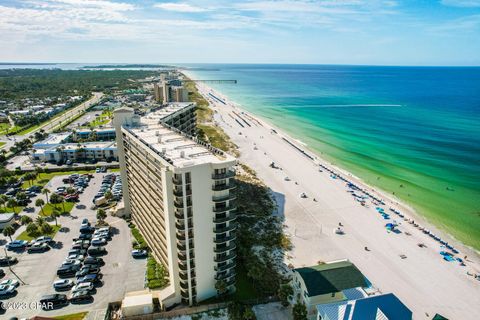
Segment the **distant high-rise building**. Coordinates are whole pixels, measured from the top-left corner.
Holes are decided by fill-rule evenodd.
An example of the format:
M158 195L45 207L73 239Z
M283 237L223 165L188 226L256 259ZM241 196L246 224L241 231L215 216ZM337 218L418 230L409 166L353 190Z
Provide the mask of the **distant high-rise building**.
M154 257L168 268L170 285L159 293L162 305L167 306L180 302L191 305L217 295L216 283L221 282L229 290L234 290L236 253L235 248L236 212L235 197L231 190L235 188L233 167L237 159L173 128L181 123L188 127L192 112L191 104L173 104L170 111L164 108L142 117L136 116L131 108L120 108L114 111L114 123L117 133L118 151L124 191L125 210L138 227L152 251Z
M161 82L154 85L154 97L156 101L161 103L166 104L170 102L188 102L188 91L181 85L181 81L177 79L178 80L170 80Z
M161 85L157 83L155 83L154 86L154 95L155 101L163 103L164 99L163 85Z

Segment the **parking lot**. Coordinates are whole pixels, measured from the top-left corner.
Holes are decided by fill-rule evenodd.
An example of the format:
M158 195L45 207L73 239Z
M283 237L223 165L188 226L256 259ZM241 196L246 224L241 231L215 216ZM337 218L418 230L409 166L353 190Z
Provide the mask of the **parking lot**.
M22 284L18 287L16 296L2 300L3 303L19 303L18 306L23 306L39 300L43 295L55 293L53 282L59 279L56 274L57 269L66 258L73 242L73 238L77 238L82 220L87 217L93 226L96 219L96 211L92 207L92 199L97 192L101 184L103 174L95 174L88 186L82 194L69 216L63 216L58 219L58 223L62 225L62 230L58 232L54 239L56 243L52 245L52 249L44 253L30 253L25 252L19 253L8 251L8 255L17 257L19 262L13 266L11 272L7 267L3 268L6 274L3 279L18 279ZM29 317L37 315L59 315L85 311L105 309L109 302L122 300L125 292L144 289L144 279L146 264L146 260L136 260L131 257L131 236L129 228L125 221L119 218L109 216L106 220L112 228L112 239L106 246L108 253L102 257L105 262L100 271L103 275L102 284L93 295L94 299L93 303L85 304L70 304L63 308L51 311L36 310L31 308L21 309L12 309L10 304L9 308L2 317ZM61 180L66 176L57 176L52 179L47 187L52 190L65 184ZM70 293L66 290L65 294L70 297Z

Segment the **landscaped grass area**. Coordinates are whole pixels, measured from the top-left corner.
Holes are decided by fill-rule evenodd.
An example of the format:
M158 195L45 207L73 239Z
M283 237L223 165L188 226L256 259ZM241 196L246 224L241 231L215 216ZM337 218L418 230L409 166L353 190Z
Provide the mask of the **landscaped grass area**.
M0 142L0 148L2 148L6 143L7 142Z
M33 185L43 186L47 184L53 177L58 176L65 175L69 175L75 173L83 174L88 173L92 173L96 171L94 170L73 170L69 171L62 171L43 173L39 173L36 178L37 179L33 180L32 184L30 184L30 181L24 181L23 185L22 186L23 188L27 188Z
M82 312L78 313L59 316L56 316L52 317L53 319L60 320L82 320L87 316L88 312Z
M164 266L155 261L156 260L150 254L147 261L147 284L148 288L152 289L164 287L168 284L167 272Z
M30 241L35 239L40 236L44 235L45 236L49 236L53 239L56 234L61 227L61 225L55 226L56 225L52 225L53 231L52 233L46 234L41 234L37 235L34 237L30 236L26 230L21 233L16 239L19 240L23 240Z
M50 216L52 213L54 209L56 209L63 213L69 213L70 213L74 206L74 202L64 202L63 206L62 207L62 204L58 204L52 205L51 203L47 203L47 204L43 206L43 215L41 211L40 213L41 215L46 216ZM63 207L64 207L65 208L65 212L63 211Z
M19 206L12 208L3 206L1 207L0 208L0 213L13 213L15 211L17 213L21 212L22 211L24 207L20 206Z
M132 227L131 230L133 236L136 242L133 246L134 248L139 249L146 249L147 247L147 245L143 237L138 229L134 227Z

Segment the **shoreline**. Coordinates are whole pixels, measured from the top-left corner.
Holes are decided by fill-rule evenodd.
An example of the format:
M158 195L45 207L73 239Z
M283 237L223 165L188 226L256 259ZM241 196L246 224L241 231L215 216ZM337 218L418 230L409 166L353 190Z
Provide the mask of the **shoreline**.
M283 212L285 233L291 238L293 245L292 251L287 252L283 261L296 267L307 266L323 261L329 261L346 258L355 263L379 292L394 292L413 310L418 319L431 319L422 315L435 311L451 318L470 318L465 312L480 303L480 284L471 275L480 273L478 252L468 247L431 223L405 203L366 183L348 171L331 164L302 142L258 116L254 115L216 90L204 84L197 84L198 91L209 102L214 114L213 123L222 128L239 147L241 154L239 159L253 169L272 191ZM395 222L400 219L398 228L401 232L394 234L385 230L385 223L393 220L383 220L376 215L375 206L362 207L356 199L352 200L350 192L343 181L320 172L319 165L323 165L385 202L385 212L391 215ZM444 246L413 224L412 220L451 244L460 252L457 256L462 258L467 254L466 267L442 260L440 252ZM338 226L340 220L348 234L340 237L333 232ZM406 220L399 218L396 213L390 212L389 207L402 212ZM272 169L269 165L274 158L279 170ZM470 301L457 301L459 295L466 295ZM224 102L217 101L208 95L210 91ZM308 194L307 200L299 196L302 191ZM293 181L286 182L286 173ZM311 200L319 194L320 198ZM251 124L246 126L245 120Z
M296 146L300 149L305 148L314 157L316 161L330 167L346 176L356 180L355 182L362 185L367 189L388 201L393 206L401 207L413 220L421 222L423 226L433 231L436 235L441 235L443 239L448 239L447 243L454 242L456 247L461 247L463 252L467 252L467 256L475 256L480 264L480 249L477 249L464 243L452 234L428 219L428 218L403 200L393 195L377 186L371 185L366 182L361 178L355 175L347 170L336 165L324 158L315 151L309 148L308 144L297 138L295 138L288 134L282 129L269 122L261 116L252 114L252 112L245 109L238 103L232 100L227 96L221 92L203 83L197 85L197 89L200 86L213 93L216 97L221 99L224 105L230 105L239 110L255 121L260 122L266 127L273 129L279 133L300 146ZM212 98L204 94L204 98L211 103ZM192 74L182 71L186 75L190 78ZM202 94L201 89L198 93ZM480 273L480 265L479 270Z

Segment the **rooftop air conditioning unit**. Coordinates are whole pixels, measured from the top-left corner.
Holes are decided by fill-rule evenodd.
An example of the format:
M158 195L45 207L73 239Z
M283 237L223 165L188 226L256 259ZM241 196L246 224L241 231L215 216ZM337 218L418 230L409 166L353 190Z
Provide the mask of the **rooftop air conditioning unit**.
M183 158L185 158L185 151L181 151L180 153L180 157Z

